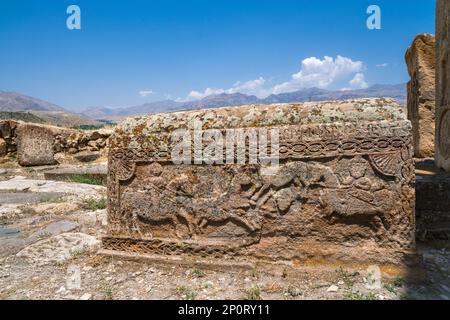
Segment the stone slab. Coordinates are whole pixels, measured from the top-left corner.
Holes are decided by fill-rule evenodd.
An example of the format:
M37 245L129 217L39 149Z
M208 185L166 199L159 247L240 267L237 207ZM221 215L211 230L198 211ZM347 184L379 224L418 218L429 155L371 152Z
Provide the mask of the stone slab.
M56 192L44 193L20 192L0 192L0 204L35 204L48 201L54 201L62 197L65 194Z
M107 179L107 164L101 164L93 166L73 167L59 168L56 169L45 171L44 174L45 179L49 180L60 181L67 181L74 177L82 175L87 175L98 179L102 181L104 185L106 185Z
M77 222L66 220L60 220L62 221L53 222L49 224L43 228L27 236L21 232L14 237L7 237L0 239L0 257L8 256L9 255L14 254L31 245L46 238L56 236L62 233L66 233L74 230L80 226Z
M72 233L63 233L34 243L26 247L22 251L18 252L16 256L30 262L41 266L53 263L61 263L65 261L78 253L95 249L99 244L100 241L91 235L80 233Z
M15 228L6 228L0 227L0 238L3 237L14 237L19 235L20 234L20 230Z
M306 274L313 274L319 270L332 273L336 273L336 265L322 262L319 269L317 264L289 263L282 263L271 261L250 261L242 259L218 259L211 257L174 256L127 252L113 250L100 249L96 254L118 259L143 263L147 263L153 266L177 266L192 267L193 263L198 268L221 272L232 271L251 272L255 270L262 271L266 274L287 277L293 279L303 279ZM392 276L408 277L408 280L416 282L423 281L424 277L424 271L420 268L410 268L403 265L398 265L393 267L391 266L382 267L382 273ZM347 270L356 271L370 266L358 263L352 265L351 263L346 265Z
M51 223L44 228L40 230L33 233L29 238L36 239L36 240L43 237L50 236L54 236L63 233L70 232L74 230L79 227L79 224L76 222L68 220L63 220Z
M99 192L104 192L105 187L101 186L78 183L61 182L57 181L27 179L23 177L16 176L15 178L3 181L0 181L0 192L16 192L55 193L53 192L89 196L98 196Z
M414 260L415 248L414 233L415 223L414 168L411 126L400 106L391 99L363 99L333 102L269 105L257 105L161 114L126 120L118 126L109 141L108 186L108 236L103 239L104 250L168 256L189 255L229 259L240 259L286 263L355 263L400 264ZM277 143L279 165L271 175L263 163L223 164L204 161L194 164L192 148L186 148L188 164L178 162L179 141L173 136L181 130L187 131L189 142L196 137L195 126L201 130L200 137L205 138L204 132L256 131L259 139L265 131L275 130L279 133L277 139L272 136L269 144L271 151ZM236 135L233 144L233 157L243 151L250 160L250 139L240 146ZM200 151L205 155L210 145L205 142ZM259 144L259 152L268 148ZM225 150L216 150L218 155Z

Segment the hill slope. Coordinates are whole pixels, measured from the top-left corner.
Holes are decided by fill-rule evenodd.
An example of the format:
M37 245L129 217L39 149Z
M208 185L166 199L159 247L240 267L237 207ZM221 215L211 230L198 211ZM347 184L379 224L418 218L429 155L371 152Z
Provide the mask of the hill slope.
M66 111L65 109L55 104L39 99L27 96L19 93L0 91L0 119L11 119L20 120L28 122L44 123L58 126L71 127L77 127L87 125L99 126L103 125L97 121L85 117L78 114Z
M0 91L0 111L7 111L11 112L24 111L65 111L63 108L57 105L50 103L46 101L13 92L8 92Z

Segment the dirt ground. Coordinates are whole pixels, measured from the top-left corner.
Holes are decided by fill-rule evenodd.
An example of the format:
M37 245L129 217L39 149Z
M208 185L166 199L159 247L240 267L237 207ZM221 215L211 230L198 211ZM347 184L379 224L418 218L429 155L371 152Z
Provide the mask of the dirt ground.
M288 299L338 299L361 300L424 299L450 299L450 247L448 242L418 243L418 250L423 258L424 280L412 283L405 277L382 274L381 283L375 283L371 280L372 272L365 269L351 270L340 267L326 269L299 267L300 272L293 276L284 270L278 273L268 273L255 267L250 270L227 270L215 271L197 266L195 262L188 266L151 264L143 262L134 262L98 255L99 239L106 231L106 190L104 186L72 182L56 182L43 180L42 168L24 169L12 165L0 168L0 299L201 299Z

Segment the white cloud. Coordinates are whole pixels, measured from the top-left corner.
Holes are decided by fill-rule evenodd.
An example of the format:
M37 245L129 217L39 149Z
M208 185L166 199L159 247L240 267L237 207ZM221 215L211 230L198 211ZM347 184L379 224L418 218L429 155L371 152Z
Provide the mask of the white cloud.
M385 68L389 66L389 64L387 63L383 63L381 64L377 64L376 67L381 68Z
M353 61L352 59L338 55L335 59L326 55L323 60L315 57L311 57L303 60L301 64L301 68L299 72L292 75L291 80L274 86L273 93L277 94L287 92L291 92L305 88L316 87L324 89L344 78L363 71L365 65L360 61Z
M198 100L211 95L225 93L241 93L255 96L262 98L272 94L277 94L296 91L306 88L316 87L324 89L341 85L343 90L350 89L359 89L368 87L364 74L364 63L361 61L355 61L350 58L338 55L336 58L326 56L322 59L315 57L311 57L304 59L301 63L300 70L296 73L292 74L290 80L273 86L268 86L267 81L262 77L244 82L239 81L234 84L228 89L207 88L204 92L194 91L190 92L185 101ZM351 88L344 87L348 82Z
M353 78L353 79L349 81L349 84L352 89L364 89L368 88L368 84L365 80L365 77L363 73L357 73Z
M237 92L249 95L254 95L258 97L263 97L268 95L268 91L264 86L266 82L266 80L262 77L257 78L259 79L251 80L242 83L242 82L239 81L234 84L231 89L226 90L226 93L237 93Z
M225 93L225 90L222 89L208 88L203 92L195 91L191 91L188 96L187 95L186 101L197 100L199 100L211 95L215 95Z
M232 87L228 89L214 88L206 88L203 92L192 90L184 100L185 101L199 100L211 95L216 95L224 93L230 94L237 93L241 93L251 95L255 95L259 97L267 96L267 91L264 87L266 81L263 77L259 77L258 79L246 81L247 82L239 82L234 83Z
M152 95L154 92L151 90L141 90L143 91L139 91L138 94L142 97L146 97Z

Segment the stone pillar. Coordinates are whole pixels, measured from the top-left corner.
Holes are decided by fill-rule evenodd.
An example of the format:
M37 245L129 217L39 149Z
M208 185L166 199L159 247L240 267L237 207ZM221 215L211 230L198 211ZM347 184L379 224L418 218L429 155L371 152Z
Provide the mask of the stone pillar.
M422 158L434 157L435 116L435 65L436 61L435 54L435 36L428 34L419 34L414 40L412 44L408 49L405 55L405 58L411 80L408 84L408 101L407 105L408 113L408 118L411 122L413 127L413 135L414 151L415 157Z
M449 172L450 172L450 85L448 81L450 74L450 53L449 45L450 27L449 20L450 2L447 0L437 0L436 28L436 114L436 140L435 145L436 153L435 158L437 166Z

